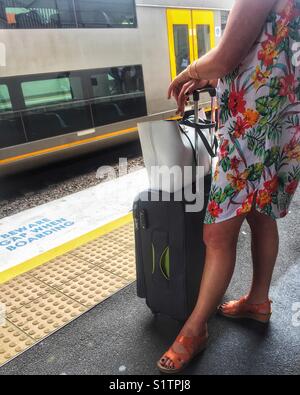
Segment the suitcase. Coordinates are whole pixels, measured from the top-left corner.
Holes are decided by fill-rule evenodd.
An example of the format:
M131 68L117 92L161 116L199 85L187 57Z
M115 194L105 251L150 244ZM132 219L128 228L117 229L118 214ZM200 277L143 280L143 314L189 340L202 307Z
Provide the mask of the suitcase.
M169 201L164 201L164 193L157 190L148 190L139 194L134 203L133 210L135 235L137 282L137 296L145 299L148 306L154 314L163 314L179 321L185 321L194 309L197 300L205 259L205 246L203 242L203 225L211 184L211 174L204 178L204 207L202 211L196 212L187 212L185 200L177 201L174 194L169 195ZM198 110L199 92L195 92L194 97L195 107L194 114L195 120L194 124L198 124ZM197 147L198 132L196 134L194 147ZM215 96L215 90L209 90L211 97ZM192 125L192 121L190 117L188 123ZM216 123L211 123L214 128ZM197 154L194 159L197 161Z

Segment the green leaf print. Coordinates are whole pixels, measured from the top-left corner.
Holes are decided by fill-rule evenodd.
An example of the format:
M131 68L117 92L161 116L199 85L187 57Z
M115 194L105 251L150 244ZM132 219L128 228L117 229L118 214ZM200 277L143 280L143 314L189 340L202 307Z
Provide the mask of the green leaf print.
M282 121L281 119L277 119L276 122L274 122L268 125L267 133L268 139L275 143L279 143L280 139L282 135L283 129Z
M249 150L253 152L260 158L262 158L265 152L265 145L266 141L265 134L262 129L259 127L255 129L253 129L247 133L248 146Z
M277 47L277 50L279 53L284 52L288 52L289 50L289 41L288 39L284 39L284 41L283 39Z
M229 90L226 90L222 96L221 98L221 102L220 117L222 122L225 123L229 118L230 113L229 110L229 94L230 94Z
M239 67L238 67L226 76L224 77L225 81L228 85L230 85L235 81L238 76L240 71Z
M274 77L272 78L271 78L269 86L270 88L270 96L273 97L277 97L280 91L281 86L280 79L278 77Z
M295 165L292 170L288 173L288 177L290 181L295 180L300 181L300 166L299 164L296 168Z
M224 172L227 172L231 167L231 162L229 157L225 157L227 158L222 159L220 163L222 168Z
M280 107L283 100L283 99L286 100L286 98L278 97L273 97L263 96L265 97L258 98L256 101L256 110L263 116L270 115L274 112L277 112Z
M289 27L289 37L297 42L299 42L300 40L300 33L299 28L300 22L300 18L297 18L290 22Z
M230 185L230 184L226 186L224 190L224 195L225 193L226 197L232 197L235 193L236 192L234 188Z
M265 152L264 164L266 167L270 167L277 162L279 157L280 152L280 148L279 146L277 147L273 147Z
M262 163L258 163L253 165L252 165L248 168L249 172L248 179L249 181L253 181L253 182L261 179L262 174L264 169L264 164Z
M288 182L288 178L286 173L282 173L278 175L278 179L279 191L284 192L285 190L286 183Z

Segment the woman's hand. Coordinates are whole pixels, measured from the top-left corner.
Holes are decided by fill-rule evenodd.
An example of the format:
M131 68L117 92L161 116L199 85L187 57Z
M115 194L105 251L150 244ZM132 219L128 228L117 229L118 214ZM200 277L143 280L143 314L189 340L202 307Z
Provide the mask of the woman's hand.
M190 76L188 74L187 69L186 69L174 79L169 88L168 93L168 99L171 99L171 97L174 97L177 102L178 100L178 98L183 86L191 80Z
M177 114L183 115L186 103L188 99L188 96L198 89L201 89L209 85L216 87L218 83L218 80L200 80L192 79L188 76L188 72L185 71L179 75L171 84L169 88L168 94L169 100L173 96L177 102L178 107Z
M189 97L195 90L201 89L205 87L209 84L209 80L191 80L189 81L183 85L177 99L177 104L178 108L177 110L177 114L183 115L185 111L185 107Z

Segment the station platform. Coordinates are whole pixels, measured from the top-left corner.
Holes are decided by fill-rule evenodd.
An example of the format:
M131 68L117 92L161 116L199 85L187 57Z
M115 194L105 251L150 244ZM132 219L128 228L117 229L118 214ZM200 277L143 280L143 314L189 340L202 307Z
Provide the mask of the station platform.
M142 170L120 178L118 183L110 181L101 185L57 201L2 220L0 229L7 229L0 240L11 241L0 249L0 303L6 306L5 320L0 325L0 375L50 375L121 374L128 375L157 374L155 362L175 338L180 328L178 323L164 317L153 317L143 300L136 298L133 226L130 210L136 192L147 187L146 172ZM300 235L297 230L300 224L300 191L296 194L289 217L279 221L281 247L272 287L271 296L274 302L272 320L268 327L246 321L234 322L218 316L212 318L210 325L210 348L186 370L185 374L300 374L300 292L299 288L300 268ZM248 225L243 225L238 250L238 262L233 280L226 296L226 300L244 295L250 285L251 278L250 235ZM51 223L48 230L59 229L46 237L28 243L28 229L32 225L31 230ZM24 245L10 251L3 247L16 246L17 230L23 237ZM63 223L74 224L62 228ZM92 229L96 222L99 228ZM111 196L109 203L106 196Z
M0 249L0 366L78 317L135 280L135 260L133 223L131 211L133 200L140 190L147 188L148 184L145 170L140 170L69 196L1 220Z

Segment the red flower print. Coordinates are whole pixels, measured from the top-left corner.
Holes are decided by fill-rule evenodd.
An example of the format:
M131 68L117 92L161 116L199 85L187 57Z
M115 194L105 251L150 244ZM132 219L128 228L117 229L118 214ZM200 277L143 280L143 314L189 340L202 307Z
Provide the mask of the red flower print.
M296 100L296 93L295 95L296 87L296 80L294 75L292 74L285 76L280 79L281 88L280 89L279 95L283 97L287 96L292 103L294 103Z
M254 80L254 85L257 90L268 81L269 76L270 78L271 72L272 71L262 71L260 68L260 66L256 66L256 69L252 77L253 82Z
M249 122L241 117L237 117L237 120L235 125L234 134L233 134L235 138L239 138L245 135L246 129L250 128Z
M260 190L257 197L257 202L258 206L262 209L264 208L271 203L272 203L272 197L269 191L265 189L266 190Z
M220 208L219 203L218 205L215 201L211 201L208 206L208 210L212 217L216 218L220 217L218 216L223 213L223 209Z
M244 113L245 111L246 102L244 99L245 91L244 89L239 92L234 91L230 92L228 104L229 109L233 116L237 116L239 112L240 113Z
M272 179L264 183L264 186L267 191L272 194L273 193L277 191L279 182L278 180L278 176L276 174Z
M237 210L237 215L240 215L245 214L250 212L252 208L254 197L254 193L251 193L247 198L245 202L241 205L243 206Z
M232 187L233 188L239 192L245 189L247 185L247 181L249 174L249 170L246 170L242 173L238 173L236 176L232 174L227 174L227 179Z
M266 67L269 67L273 65L274 61L274 59L278 56L277 45L277 41L276 37L269 35L268 36L268 40L267 40L262 43L262 47L263 49L259 51L258 55L258 59L262 61Z
M292 195L296 192L299 182L300 181L294 180L288 184L286 188L286 192L290 195Z
M277 27L276 38L278 44L283 40L288 37L289 33L289 29L288 25L285 20L281 20L277 23Z
M240 159L235 156L235 157L231 159L231 169L237 171L241 162L243 162Z
M228 149L229 145L229 140L227 140L225 139L220 148L220 154L222 159L226 158L227 157L229 153Z
M287 4L283 10L279 15L281 16L283 22L286 23L290 22L296 14L294 4L294 0L289 0Z

